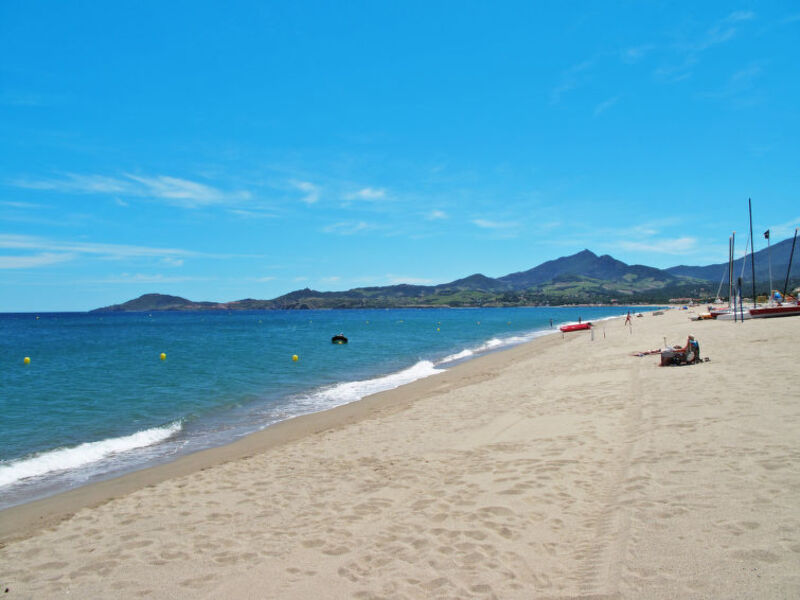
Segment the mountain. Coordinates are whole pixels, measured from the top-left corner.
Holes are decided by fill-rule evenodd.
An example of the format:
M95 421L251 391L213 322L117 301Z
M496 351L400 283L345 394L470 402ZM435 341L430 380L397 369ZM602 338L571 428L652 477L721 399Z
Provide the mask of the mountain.
M507 306L598 302L608 302L618 298L632 301L657 294L676 293L680 295L704 293L703 283L696 278L688 277L641 265L629 265L608 255L598 256L587 249L576 254L549 261L529 270L494 278L478 273L447 283L431 286L402 284L389 286L355 288L340 292L324 292L308 289L297 290L270 300L247 299L224 303L196 302L175 296L148 294L124 303L97 309L93 311L108 312L173 310L252 310L275 309L424 307L447 306Z
M573 255L548 261L527 271L515 273L499 278L499 281L510 284L514 289L522 289L545 283L565 275L579 276L599 280L631 283L637 280L649 280L673 284L679 277L655 268L638 265L629 265L608 255L598 256L587 249Z
M193 302L181 297L151 293L143 295L133 300L120 304L98 309L104 312L136 312L159 311L188 310L201 310L215 307L216 303L210 302Z
M769 266L771 260L773 286L782 288L786 275L790 255L792 248L792 239L787 239L754 253L756 280L758 284L769 284ZM689 266L681 265L665 269L672 275L695 278L719 283L722 279L726 285L728 281L728 262L704 266ZM734 263L734 282L739 276L743 277L743 286L745 290L751 285L752 277L751 258L749 253L746 258L737 259ZM800 242L795 249L792 264L792 272L796 273L795 269L800 269ZM744 275L742 276L742 267L744 263Z

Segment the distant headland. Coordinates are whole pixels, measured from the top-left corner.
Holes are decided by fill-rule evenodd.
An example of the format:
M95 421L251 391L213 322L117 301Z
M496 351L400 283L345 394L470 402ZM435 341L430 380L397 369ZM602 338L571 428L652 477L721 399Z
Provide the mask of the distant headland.
M294 291L270 300L245 299L228 302L193 301L177 296L150 293L126 302L96 309L90 312L125 312L308 309L371 308L531 306L581 304L610 304L661 303L691 299L704 300L713 299L717 293L717 284L727 269L726 263L701 266L678 266L662 269L641 265L629 265L608 255L599 256L587 249L575 254L545 262L526 271L513 273L497 278L476 274L447 283L429 286L404 284L387 286L354 288L346 291L318 291L307 288ZM771 247L771 264L774 273L786 272L792 240L785 240ZM755 253L757 286L767 289L768 268L765 250ZM743 259L738 259L734 269L739 273ZM798 261L799 247L793 260Z

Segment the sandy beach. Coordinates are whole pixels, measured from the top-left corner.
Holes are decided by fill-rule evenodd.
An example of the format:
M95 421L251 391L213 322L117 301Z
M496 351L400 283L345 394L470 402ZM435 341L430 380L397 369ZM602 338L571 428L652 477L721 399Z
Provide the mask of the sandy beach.
M599 323L593 333L554 334L512 349L478 358L437 375L347 406L287 422L230 445L184 457L178 461L0 512L0 588L7 598L469 598L795 598L800 595L800 415L796 357L800 318L764 319L745 322L690 322L688 311L672 310L635 319L630 330L620 318ZM710 362L686 367L658 368L659 356L633 357L631 353L684 342L693 333Z

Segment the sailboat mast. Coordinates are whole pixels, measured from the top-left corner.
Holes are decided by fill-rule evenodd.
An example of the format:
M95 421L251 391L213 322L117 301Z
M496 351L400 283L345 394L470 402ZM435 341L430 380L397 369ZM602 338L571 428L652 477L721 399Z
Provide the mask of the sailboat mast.
M798 229L796 227L793 241L792 248L789 259L789 264L787 269L787 273L784 286L783 295L785 297L787 292L789 277L791 269L797 236Z
M735 249L735 230L730 237L729 269L729 306L733 309L735 305L733 275L734 277L734 266L733 268Z
M770 304L771 302L773 291L773 281L771 265L771 252L770 233L768 229L765 234L768 244L768 256L769 274L769 278L770 282L768 296Z
M752 202L750 198L748 198L749 211L750 227L750 240L751 258L752 280L753 302L754 308L756 308L756 287L755 276L754 253L753 233L752 216Z

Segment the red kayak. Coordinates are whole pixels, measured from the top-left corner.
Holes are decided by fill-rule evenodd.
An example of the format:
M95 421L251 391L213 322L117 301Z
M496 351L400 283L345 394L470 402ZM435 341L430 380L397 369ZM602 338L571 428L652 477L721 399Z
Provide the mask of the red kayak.
M574 324L561 326L559 329L563 332L570 332L575 331L586 330L591 329L592 325L588 322L586 323Z

